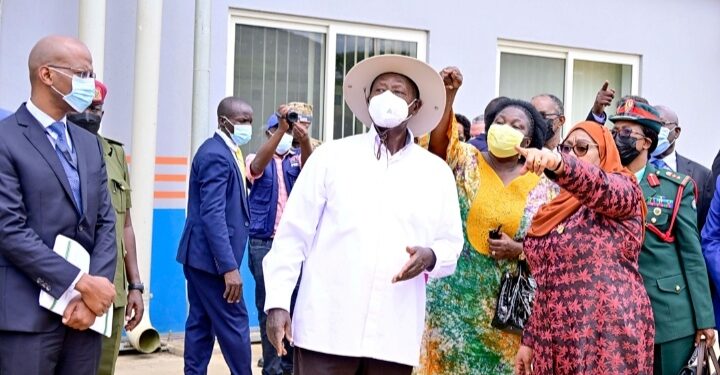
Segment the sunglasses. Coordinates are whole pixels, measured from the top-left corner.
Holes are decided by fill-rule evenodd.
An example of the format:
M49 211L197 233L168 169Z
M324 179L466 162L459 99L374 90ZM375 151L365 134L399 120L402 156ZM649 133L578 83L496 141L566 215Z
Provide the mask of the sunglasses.
M612 128L611 133L614 137L618 136L627 137L631 137L632 135L636 135L642 138L646 138L647 137L643 134L639 132L633 131L632 129L628 128L624 128L622 129L613 129Z
M564 154L568 154L572 151L576 156L581 157L587 154L590 147L598 147L598 144L591 144L582 142L580 143L576 143L575 145L571 145L561 144L557 146L558 151Z

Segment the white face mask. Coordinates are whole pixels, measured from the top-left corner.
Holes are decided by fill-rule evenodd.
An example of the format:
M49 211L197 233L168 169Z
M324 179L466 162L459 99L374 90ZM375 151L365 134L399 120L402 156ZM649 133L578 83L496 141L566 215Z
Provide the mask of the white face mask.
M292 136L288 134L284 134L281 139L281 140L276 148L276 153L279 155L283 155L287 153L290 149L292 146L293 137Z
M386 91L370 99L368 109L370 115L375 125L384 128L393 128L398 126L409 119L408 112L409 106L416 101L414 99L412 103L407 104L405 100L397 96L390 91Z

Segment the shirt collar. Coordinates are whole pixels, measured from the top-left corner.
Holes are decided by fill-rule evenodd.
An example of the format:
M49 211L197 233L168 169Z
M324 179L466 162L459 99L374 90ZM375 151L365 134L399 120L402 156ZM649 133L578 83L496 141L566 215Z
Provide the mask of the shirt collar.
M635 173L636 178L639 184L639 182L643 180L642 179L644 175L647 168L647 166L644 166L642 169Z
M28 111L43 127L47 129L51 125L56 122L53 118L46 113L40 109L33 103L30 98L26 103L26 107ZM63 116L59 121L66 125L66 116Z
M216 129L215 133L221 137L225 143L230 149L231 151L236 152L238 148L238 147L231 138L226 135L222 130L218 129Z
M371 125L367 133L368 138L372 140L373 144L373 148L375 151L377 146L381 144L379 135L374 125ZM407 131L406 144L395 154L397 154L407 149L410 145L414 144L414 136L411 130L408 127ZM386 146L382 146L384 150Z
M677 171L677 155L676 151L673 150L673 152L666 156L663 160L669 167L673 169L673 171Z

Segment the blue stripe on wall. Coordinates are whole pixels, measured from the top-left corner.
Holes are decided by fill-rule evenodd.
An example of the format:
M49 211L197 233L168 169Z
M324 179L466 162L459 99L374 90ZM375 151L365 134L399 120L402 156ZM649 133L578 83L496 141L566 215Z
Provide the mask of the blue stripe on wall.
M154 209L154 215L151 268L151 289L153 297L150 302L151 321L156 329L161 333L170 332L183 332L187 313L185 281L181 265L175 261L177 249L185 221L185 209ZM250 327L258 327L257 313L254 301L254 281L247 265L248 252L246 249L241 268L241 273L243 281L244 297L250 320Z

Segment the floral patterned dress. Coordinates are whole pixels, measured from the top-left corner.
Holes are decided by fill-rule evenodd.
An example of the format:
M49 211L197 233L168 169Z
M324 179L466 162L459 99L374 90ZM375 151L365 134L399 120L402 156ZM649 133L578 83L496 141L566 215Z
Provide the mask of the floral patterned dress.
M638 270L638 260L644 233L641 209L642 193L638 185L623 175L606 173L597 167L568 156L563 156L565 175L555 180L559 185L579 199L583 204L577 211L544 237L527 237L524 246L530 267L538 286L532 313L523 335L523 344L534 349L534 375L565 374L652 374L653 367L654 322L650 303Z
M454 125L448 133L451 140L447 160L456 178L465 238L465 243L454 274L445 278L429 281L427 292L426 327L422 349L421 364L416 373L425 375L502 374L512 374L514 358L520 343L520 335L507 333L491 327L501 277L505 270L517 267L517 261L497 261L489 257L488 232L502 224L502 231L519 241L523 239L538 208L559 194L559 187L549 179L531 174L517 177L506 186L486 161L480 152L471 145L458 142Z

